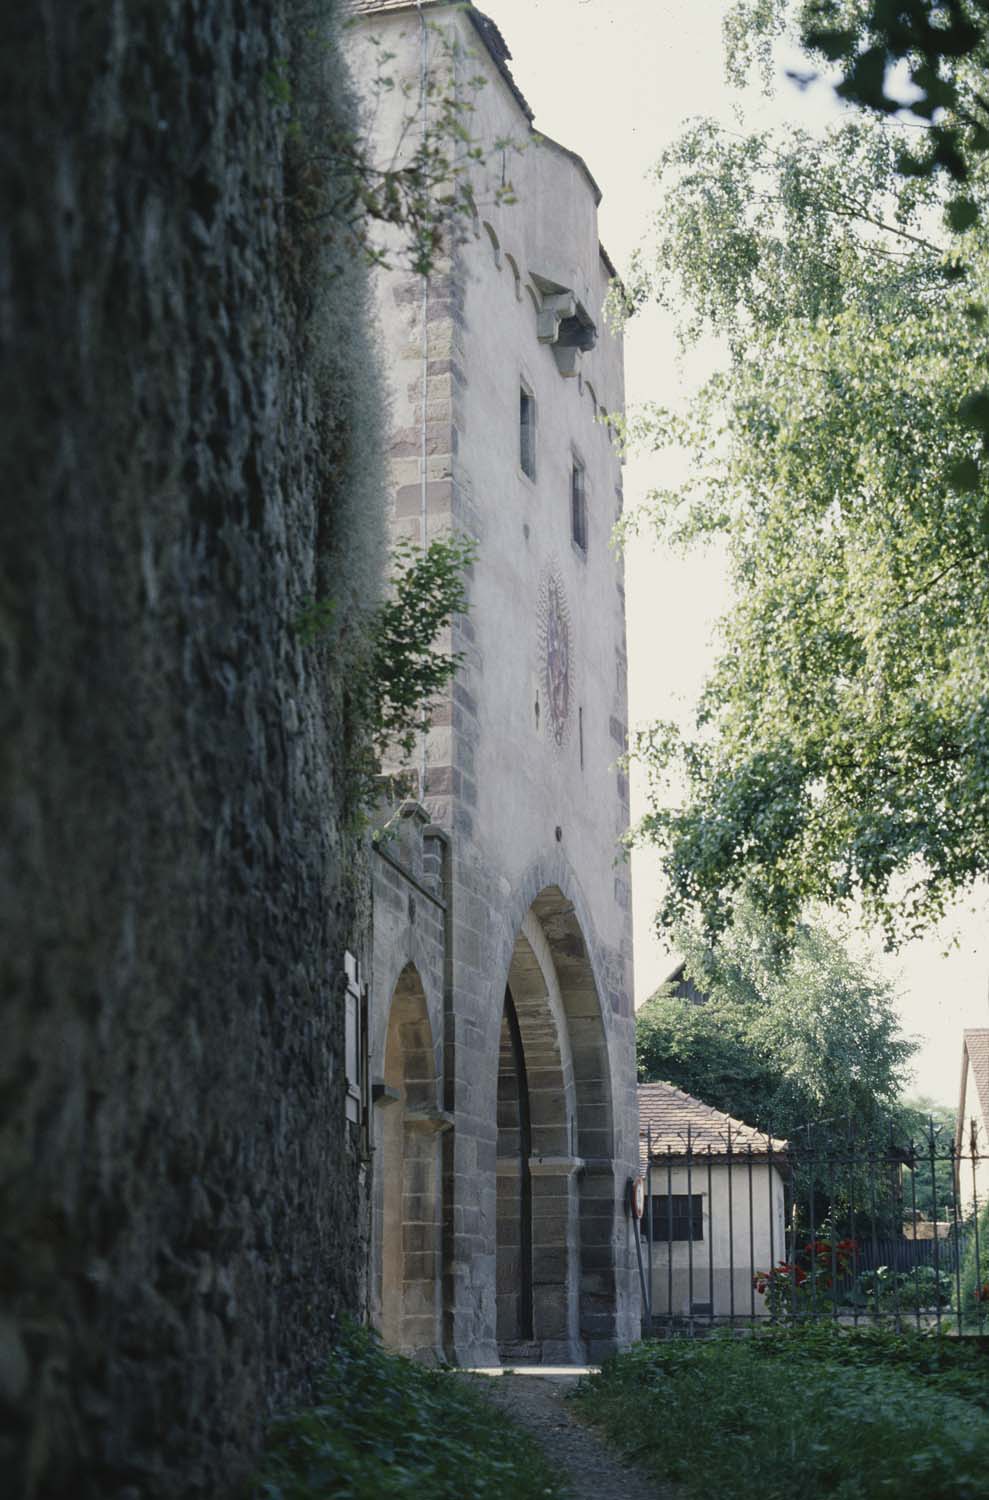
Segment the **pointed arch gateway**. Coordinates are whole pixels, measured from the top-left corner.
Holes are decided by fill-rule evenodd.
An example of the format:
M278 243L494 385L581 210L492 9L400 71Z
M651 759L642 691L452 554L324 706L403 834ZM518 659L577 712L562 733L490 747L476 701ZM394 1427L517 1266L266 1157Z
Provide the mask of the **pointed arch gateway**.
M538 894L523 921L512 952L502 1022L498 1069L496 1292L498 1344L503 1359L582 1360L589 1349L613 1339L616 1321L615 1184L611 1078L601 1004L587 947L573 906L558 887L551 885Z

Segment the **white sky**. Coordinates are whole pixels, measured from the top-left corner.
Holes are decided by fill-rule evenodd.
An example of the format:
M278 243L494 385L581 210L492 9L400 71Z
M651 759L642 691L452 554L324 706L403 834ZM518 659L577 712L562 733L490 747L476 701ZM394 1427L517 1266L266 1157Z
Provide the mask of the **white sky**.
M646 231L656 194L646 177L659 154L691 115L710 115L740 129L736 108L744 104L745 125L798 123L814 129L837 113L831 90L823 82L802 93L781 76L775 100L764 102L753 85L742 98L724 84L721 21L727 0L478 0L503 32L513 56L512 70L535 115L535 126L583 156L601 188L600 236L619 271ZM711 628L729 601L723 566L718 554L675 557L645 538L630 546L627 563L630 719L633 726L657 717L687 717L712 659ZM951 1105L957 1100L962 1028L989 1024L987 903L984 891L937 934L881 961L900 981L904 1030L923 1039L916 1063L916 1090ZM718 357L715 344L698 349L684 367L678 360L671 324L657 309L639 312L627 327L625 344L628 405L648 399L675 405ZM659 891L655 862L646 851L633 856L636 999L641 1004L674 965L651 931ZM625 478L626 505L635 505L649 487L676 479L674 461L661 455L629 462ZM644 811L641 788L632 778L633 818ZM943 950L954 933L961 944L946 957Z

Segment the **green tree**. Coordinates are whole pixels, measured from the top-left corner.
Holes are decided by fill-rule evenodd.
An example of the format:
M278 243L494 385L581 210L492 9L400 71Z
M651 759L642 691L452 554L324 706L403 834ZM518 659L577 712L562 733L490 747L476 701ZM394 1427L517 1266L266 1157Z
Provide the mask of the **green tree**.
M950 1217L956 1197L952 1151L957 1113L926 1096L907 1099L902 1106L899 1120L901 1132L913 1143L915 1150L915 1163L904 1187L904 1206L909 1211L913 1210L929 1219L944 1219Z
M374 804L379 794L378 778L386 761L399 770L408 764L418 736L428 731L440 695L453 679L463 654L437 648L455 615L469 611L466 574L477 558L477 544L467 536L440 536L421 549L406 539L395 543L388 598L370 606L341 629L338 622L339 606L335 596L306 600L295 625L304 644L320 643L325 652L342 651L348 663L345 694L348 728L344 737L355 813Z
M836 92L841 98L887 117L911 115L926 127L918 146L900 148L901 171L908 176L929 176L943 172L957 184L967 183L981 153L989 149L989 100L985 88L985 73L989 60L989 4L984 0L795 0L736 0L725 20L730 76L741 82L753 61L759 63L767 88L771 69L771 40L791 24L810 59L840 66ZM977 216L976 204L964 195L953 201L952 216L966 226ZM813 80L814 72L794 75L802 85Z
M676 939L693 983L708 999L700 1005L661 988L636 1014L639 1079L669 1081L713 1106L802 1146L843 1151L850 1138L883 1142L897 1109L914 1043L901 1034L891 987L867 962L852 955L844 941L821 926L800 925L790 952L780 955L771 926L750 909L742 907L732 928L711 945L697 927L677 929Z
M681 335L688 341L710 327L729 341L731 362L699 391L686 417L651 409L630 426L630 436L659 448L677 441L693 456L688 482L650 496L645 512L664 539L685 546L716 534L726 536L736 596L691 734L654 724L632 745L648 771L653 799L639 832L660 847L668 885L659 921L671 927L699 911L712 935L725 927L742 892L783 931L792 929L807 901L860 906L893 943L936 920L950 900L989 870L989 500L983 429L989 417L989 234L981 217L956 232L945 217L951 191L943 175L902 175L903 130L862 114L815 140L802 135L734 137L708 122L694 123L659 165L662 200L653 248L631 270L628 301L656 297L684 307ZM987 201L985 155L973 156L965 187L974 200Z

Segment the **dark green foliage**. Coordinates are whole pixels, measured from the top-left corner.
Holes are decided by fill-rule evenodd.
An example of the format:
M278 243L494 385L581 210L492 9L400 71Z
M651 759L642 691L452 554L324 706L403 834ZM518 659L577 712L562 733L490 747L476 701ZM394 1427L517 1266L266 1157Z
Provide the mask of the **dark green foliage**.
M954 1164L951 1150L955 1132L956 1115L954 1110L937 1104L930 1098L907 1099L899 1108L897 1118L898 1139L912 1142L915 1153L915 1165L904 1181L904 1210L910 1212L915 1211L929 1219L946 1219L951 1217L955 1198ZM962 1171L970 1171L970 1165L966 1163Z
M320 1500L330 1496L348 1500L388 1500L388 1496L423 1500L541 1500L561 1493L535 1442L472 1389L468 1378L446 1370L433 1370L383 1351L369 1331L352 1326L341 1336L319 1384L317 1405L276 1421L270 1433L269 1448L254 1491L255 1500Z
M451 681L462 655L436 650L437 637L449 626L453 616L468 609L465 574L477 556L473 540L448 536L436 538L423 551L408 541L399 542L394 549L389 594L383 602L363 612L349 632L339 632L336 599L306 600L295 626L306 645L323 640L344 650L348 659L345 694L350 735L350 765L358 802L372 803L382 760L397 753L406 761L411 754L418 734L427 730L437 694Z
M891 1317L909 1318L912 1313L948 1308L953 1301L954 1279L950 1271L936 1270L932 1265L916 1265L911 1269L897 1272L888 1266L880 1266L874 1271L863 1272L851 1293L842 1299L844 1303L859 1307L868 1315L875 1313Z
M900 1031L891 987L863 960L854 958L842 941L821 927L801 926L789 954L778 954L770 924L747 908L716 944L708 944L696 928L678 928L675 942L687 961L687 972L709 1003L702 1005L659 991L635 1016L640 1081L663 1080L681 1087L709 1104L807 1149L844 1151L850 1135L884 1140L890 1115L896 1110L906 1067L915 1046Z
M847 0L812 0L804 7L802 35L806 49L842 66L843 77L835 90L841 98L891 117L907 111L930 125L923 149L901 153L901 170L907 175L926 176L944 170L954 181L965 182L971 178L973 157L989 147L989 104L966 70L977 74L989 55L989 7L981 0L875 0L850 6ZM909 86L897 95L888 92L894 69L904 64Z
M973 1345L915 1335L843 1332L830 1326L759 1333L743 1339L681 1340L645 1344L608 1362L599 1375L582 1384L576 1398L584 1412L630 1455L660 1478L682 1484L685 1496L731 1495L732 1500L792 1500L793 1495L824 1495L830 1500L984 1500L989 1494L989 1419L985 1416L987 1356Z
M461 658L460 653L444 654L433 649L437 638L456 613L466 612L468 604L463 573L476 560L476 546L470 539L443 537L435 539L423 552L407 541L396 545L391 594L372 619L370 633L372 648L369 689L372 731L379 756L397 743L407 756L412 750L416 734L428 728L428 714L437 693L449 682Z

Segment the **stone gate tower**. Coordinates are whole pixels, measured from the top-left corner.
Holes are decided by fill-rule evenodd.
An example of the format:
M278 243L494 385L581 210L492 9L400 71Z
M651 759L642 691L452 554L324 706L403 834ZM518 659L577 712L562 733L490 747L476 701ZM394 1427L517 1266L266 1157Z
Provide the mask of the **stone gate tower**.
M627 736L623 578L608 539L621 505L621 465L605 419L623 406L622 346L603 325L602 304L613 270L597 237L598 188L580 157L532 131L532 114L508 70L508 49L494 24L470 5L357 0L351 65L366 86L383 50L398 86L381 106L376 132L394 130L438 62L487 79L473 94L473 135L486 145L507 137L523 148L494 163L514 180L518 203L497 205L479 181L476 220L429 279L383 272L377 290L393 399L391 463L394 533L420 541L451 530L477 538L468 616L454 623L452 645L465 659L428 739L418 771L418 799L401 807L398 838L380 847L375 860L374 948L369 1027L375 1186L374 1318L389 1344L473 1364L526 1355L553 1361L596 1358L637 1335L639 1312L634 1253L623 1197L637 1160L629 884L617 845L629 819L626 780L616 765Z

